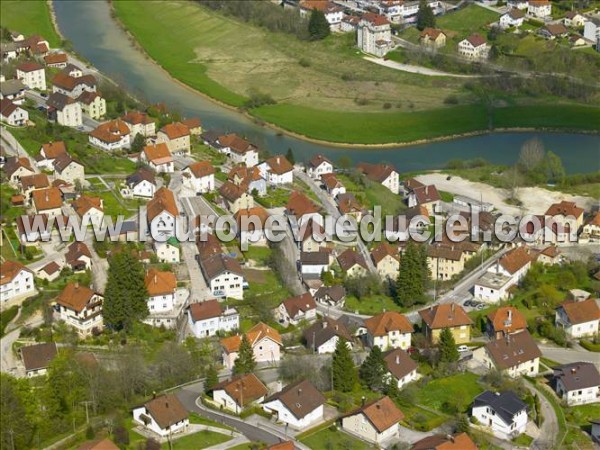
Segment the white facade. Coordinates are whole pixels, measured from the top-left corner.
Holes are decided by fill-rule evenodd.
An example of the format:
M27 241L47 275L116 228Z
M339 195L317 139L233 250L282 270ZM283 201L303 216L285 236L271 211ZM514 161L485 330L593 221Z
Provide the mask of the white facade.
M327 161L323 161L316 167L308 167L308 174L311 178L316 179L320 179L322 174L326 174L333 173L333 168L332 164Z
M27 124L29 120L28 112L24 109L18 106L15 107L10 113L2 112L2 121L12 126L23 126Z
M133 197L149 198L153 198L156 191L156 185L152 183L147 180L143 180L138 183L131 188L131 193Z
M262 177L267 180L268 183L272 185L276 185L293 184L293 171L291 170L282 174L277 174L272 172L270 167L267 162L263 162L258 166L261 176Z
M165 240L169 237L173 237L175 234L175 218L172 214L167 211L163 211L156 215L150 222L150 229L152 232L152 236L163 236ZM158 234L153 234L156 232Z
M501 28L505 29L511 27L515 27L517 28L523 25L524 17L514 18L513 19L509 13L504 13L500 18L499 23Z
M87 336L91 334L93 329L101 330L103 326L102 306L101 305L102 297L96 294L90 299L90 303L101 302L91 308L92 309L85 307L82 311L78 312L74 309L68 308L63 305L58 305L59 311L59 320L62 320L66 324L76 329L80 335Z
M90 144L95 146L101 149L109 151L120 150L120 149L129 148L131 143L130 138L130 134L126 134L121 136L118 140L112 142L108 142L93 136L89 135L89 140Z
M600 19L592 19L594 20L589 20L585 22L584 27L584 36L586 39L596 43L600 40Z
M544 2L540 1L530 1L528 5L527 12L531 16L539 18L543 18L550 17L552 12L552 5L549 0Z
M516 436L525 432L528 419L526 408L514 416L512 423L506 423L490 406L480 405L472 408L472 416L476 418L481 425L488 427L495 436L501 439L511 439Z
M80 103L72 103L64 106L63 110L56 110L57 117L56 121L61 125L71 127L77 127L82 125L82 109Z
M555 323L557 327L563 328L567 336L574 339L575 339L597 335L599 331L599 320L597 319L582 323L572 324L571 323L563 308L558 308L555 312Z
M187 167L181 172L188 175L190 177L184 178L184 182L190 186L196 194L208 193L215 189L215 179L214 174L211 174L200 177L196 177L190 169Z
M230 160L234 165L239 164L244 164L248 167L253 167L258 165L259 158L258 151L254 149L239 153L231 149L228 155Z
M213 398L214 402L226 409L233 412L237 414L241 413L243 409L224 389L213 390ZM264 396L251 403L260 404L264 400Z
M359 22L357 30L357 45L363 52L374 55L382 58L387 52L393 48L393 45L391 37L391 28L389 22L385 23L374 22L364 19Z
M367 332L367 345L372 348L375 345L384 350L395 348L400 348L406 351L411 345L411 339L412 333L402 333L398 330L388 332L386 335L380 336L374 336L369 332Z
M175 299L175 292L171 293L162 295L150 296L148 297L147 304L150 315L154 314L158 314L171 311L174 309Z
M471 43L468 39L464 39L458 43L458 54L466 58L475 60L482 59L487 59L489 55L490 48L488 44L484 43L476 46Z
M381 184L385 187L389 189L392 193L397 194L399 193L400 187L399 178L399 174L395 171L393 171Z
M333 336L327 341L318 346L316 350L318 354L327 354L334 353L339 339L338 335ZM347 346L351 351L352 347L352 342L346 341Z
M558 379L556 389L557 395L570 406L594 403L598 402L600 398L600 387L598 386L589 387L575 390L568 391L560 379Z
M393 377L391 374L389 375L396 379L397 385L399 389L401 389L408 384L415 381L419 379L420 377L417 371L417 369L415 369L404 376L400 378Z
M133 420L139 424L141 424L144 428L148 429L162 437L165 438L173 434L186 430L189 425L189 419L185 419L177 423L172 425L168 428L164 429L160 427L153 417L149 414L144 405L133 410ZM144 415L151 418L150 423L146 424L140 416Z
M210 289L212 293L215 297L229 297L241 300L243 297L243 286L244 280L243 276L226 271L210 280L208 280Z
M34 276L30 271L22 269L8 282L3 282L0 286L0 306L3 306L11 300L19 299L23 299L36 293L34 281Z
M377 430L365 415L365 414L361 412L356 414L344 417L342 420L342 429L359 437L364 440L377 444L388 442L398 436L399 424L397 423L381 432Z
M301 418L297 418L279 399L277 399L270 402L262 404L265 411L277 414L277 419L295 429L302 429L306 428L310 425L323 420L324 406L320 405L312 411Z
M159 262L168 263L180 263L180 250L179 246L173 245L168 242L160 242L154 241L154 248Z
M46 82L45 71L43 67L36 70L26 71L21 70L17 68L16 73L17 79L21 80L25 85L31 89L37 89L43 91L47 89Z
M188 311L188 323L194 335L198 338L208 337L216 335L218 331L225 332L230 332L239 329L239 313L233 308L227 308L220 317L214 317L202 320L194 321L190 311Z

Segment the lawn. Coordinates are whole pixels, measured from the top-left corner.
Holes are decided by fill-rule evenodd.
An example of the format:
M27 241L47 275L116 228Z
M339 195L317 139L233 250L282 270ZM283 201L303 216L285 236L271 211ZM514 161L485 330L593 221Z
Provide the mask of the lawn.
M554 104L556 105L548 105L528 106L522 105L503 108L496 108L494 111L493 122L495 128L514 127L516 126L526 128L558 128L572 130L580 129L583 130L596 130L600 129L600 108L587 106Z
M475 32L484 33L486 29L486 25L490 24L498 20L500 15L494 12L476 5L470 5L462 10L442 16L437 19L436 27L451 32L455 32L460 40Z
M514 443L519 446L528 448L531 444L533 442L533 438L530 436L526 434L522 434L511 441Z
M277 188L270 188L268 191L266 196L262 197L256 196L255 201L265 208L269 209L274 208L281 207L285 207L289 199L291 193L289 189Z
M232 428L228 426L199 415L196 413L191 413L189 417L189 420L191 424L200 424L205 425L212 426L225 429L228 430L232 430Z
M448 412L448 404L453 405L457 405L462 412L466 410L476 396L483 392L484 388L478 384L478 375L466 371L465 373L437 379L431 381L419 389L416 396L416 403L444 413Z
M0 313L0 337L4 336L6 327L16 316L20 308L16 305L14 305L9 308L5 310Z
M302 439L300 441L313 450L345 449L352 450L364 450L376 448L343 432L336 429L332 431L331 426Z
M231 440L231 436L223 434L204 430L199 432L192 434L173 440L171 446L167 443L162 444L162 449L167 450L171 449L180 450L195 450L210 447Z
M215 166L224 164L227 160L227 156L208 146L201 143L193 143L190 150L192 155L196 159L201 161L206 160L211 162Z
M118 215L123 215L126 220L137 212L136 208L137 202L134 200L117 199L112 191L105 191L103 192L94 192L90 193L90 196L96 196L103 199L104 212L106 216L110 216L115 220ZM122 201L125 206L125 208L121 203Z
M401 311L401 309L390 297L383 295L375 295L377 296L365 297L359 299L353 296L348 296L345 303L345 309L352 312L358 312L359 314L374 315L386 311Z
M3 0L0 4L0 23L2 26L21 33L27 36L33 34L39 34L49 41L50 46L55 48L61 45L61 39L54 28L46 0Z
M247 260L251 260L255 261L258 265L262 266L266 266L270 259L272 254L272 250L268 247L253 246L249 246L247 251L243 252L243 257Z
M438 427L448 421L451 417L445 414L431 411L413 404L409 405L401 405L400 408L405 415L403 422L410 428L422 431L428 431Z
M19 216L26 213L24 207L12 206L10 201L12 196L18 193L15 189L10 186L4 181L2 184L2 189L0 189L0 215L4 221L11 222L15 220Z

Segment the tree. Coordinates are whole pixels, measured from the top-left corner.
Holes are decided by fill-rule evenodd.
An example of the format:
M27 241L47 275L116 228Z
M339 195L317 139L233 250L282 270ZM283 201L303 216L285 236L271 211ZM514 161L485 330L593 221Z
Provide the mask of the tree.
M455 427L455 432L458 433L468 432L470 427L469 420L466 414L459 414Z
M396 288L397 292L396 302L402 306L411 306L418 302L423 298L425 285L429 278L429 274L426 259L425 248L419 249L417 245L410 240L401 259L399 275L398 275Z
M330 26L323 12L316 9L313 9L310 16L308 27L309 35L311 40L321 40L327 37L331 33Z
M132 144L131 144L129 153L141 153L146 143L145 138L142 134L138 133L137 133L134 138Z
M546 155L545 163L545 167L547 182L552 183L562 183L565 178L565 170L560 157L550 150Z
M293 166L295 163L295 158L294 153L291 147L287 149L286 158Z
M109 260L108 279L105 292L105 299L103 305L103 316L105 324L111 329L129 331L135 322L143 319L148 315L147 300L147 293L145 282L144 267L128 248L113 255Z
M372 349L369 354L360 367L359 372L359 377L362 383L371 390L381 390L384 385L384 377L387 371L386 366L381 349L376 344Z
M453 335L449 328L443 328L439 336L438 347L440 355L439 362L449 363L458 361L460 356L458 351L456 347L456 343Z
M245 374L253 372L256 366L256 362L254 358L254 355L252 347L246 335L244 334L241 341L238 354L238 357L235 361L233 369L233 374Z
M340 338L336 345L332 360L332 369L333 389L342 392L348 392L352 391L357 381L357 376L350 350L348 347L345 339Z
M544 146L541 140L534 138L526 141L521 148L518 164L523 171L528 172L532 171L541 165L544 159L545 153Z
M219 379L218 378L218 373L215 366L214 365L210 365L207 371L205 380L204 385L204 391L207 395L217 383L218 384Z
M417 28L421 31L428 27L434 28L436 23L435 15L432 8L428 4L426 0L420 0L419 9L417 15Z
M0 377L0 440L2 449L21 448L31 448L30 444L33 437L34 425L27 416L26 411L24 395L19 392L19 382L28 383L28 380L18 380L9 375L2 373Z

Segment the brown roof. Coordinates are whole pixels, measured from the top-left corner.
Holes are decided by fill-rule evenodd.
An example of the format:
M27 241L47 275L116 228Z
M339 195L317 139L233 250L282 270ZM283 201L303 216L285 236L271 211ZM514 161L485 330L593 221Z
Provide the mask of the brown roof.
M271 339L281 347L283 344L281 336L277 330L261 322L250 329L246 334L247 337L251 345L253 346L258 342L265 338ZM234 335L221 340L221 344L228 353L237 352L242 339L240 335Z
M505 369L516 366L522 363L532 360L541 356L541 352L536 343L527 330L517 333L504 336L506 337L489 342L484 346L497 367L500 369Z
M44 266L41 270L42 271L49 275L51 275L61 270L60 266L54 261L52 261Z
M166 187L162 187L156 191L154 197L147 203L147 216L149 220L152 220L162 212L165 211L169 213L174 217L178 215L178 210L175 201L173 192Z
M233 377L231 380L224 380L213 387L213 391L218 390L224 390L238 405L242 407L251 403L267 395L268 391L265 385L253 374L251 373Z
M301 419L313 411L318 407L324 404L326 400L322 393L308 380L301 380L285 387L284 389L265 400L265 404L275 400L279 400L297 419Z
M584 301L568 301L561 304L558 308L562 308L565 312L571 324L577 324L584 323L600 319L600 308L599 308L596 300L592 298L589 298Z
M21 185L24 191L30 188L39 189L45 188L50 186L50 184L47 175L43 173L39 173L37 174L25 176L21 178Z
M65 153L58 156L54 159L53 164L55 171L62 173L63 170L73 163L78 164L82 167L82 164L74 160L69 154Z
M79 198L72 202L72 206L77 214L81 217L93 208L103 212L103 205L102 207L103 200L98 197L91 197L83 195L79 197Z
M554 368L554 377L560 379L564 385L567 391L571 391L593 387L596 387L600 385L600 374L594 364L589 362L578 362L567 364Z
M172 425L188 418L188 412L177 397L173 394L164 394L144 404L147 411L162 429L168 428Z
M257 218L259 222L261 227L258 229L265 229L266 222L270 216L267 210L261 206L254 206L256 207L245 209L241 209L237 211L234 215L238 228L238 230L244 231L254 231L255 229L254 225L250 220L248 224L244 224L244 229L242 230L242 217L253 217Z
M362 211L363 209L362 205L358 201L352 193L345 193L343 194L339 194L337 197L338 208L342 214L348 214Z
M53 342L49 343L38 344L24 347L21 348L21 353L24 365L27 371L47 368L57 354L57 348L56 343Z
M55 92L50 94L46 101L47 106L55 109L61 111L68 105L77 103L76 100L66 95L59 92Z
M412 444L411 450L478 450L477 446L465 432L452 435L437 435L429 436Z
M89 105L98 97L102 98L101 97L101 94L98 92L84 91L77 97L77 101L84 104Z
M560 203L556 203L551 205L546 212L545 215L554 216L559 215L566 216L570 215L576 218L584 214L584 209L577 206L575 202L561 201Z
M201 178L215 173L215 169L212 164L208 161L197 161L187 166L195 178Z
M211 233L205 233L205 239L199 239L197 243L198 250L200 255L200 259L205 259L214 255L222 253L222 248L221 243L217 237Z
M570 31L561 23L558 23L554 24L549 24L545 26L545 29L553 36L559 36L565 34L566 34Z
M421 32L421 37L428 37L431 39L435 40L437 39L439 35L443 34L445 35L442 30L428 27Z
M292 441L285 441L283 442L277 443L266 447L266 450L295 450L295 447Z
M160 271L154 268L150 268L146 274L145 279L146 288L149 296L154 296L172 294L177 287L177 282L175 274L171 272Z
M65 63L68 61L68 56L64 53L51 53L53 54L46 55L44 58L45 63L48 65L60 64Z
M126 179L126 183L130 186L135 186L144 180L149 182L154 185L156 184L155 179L155 175L153 171L149 169L144 167L140 167L137 171L130 175Z
M0 100L0 113L5 117L9 117L15 110L19 108L19 106L10 100L6 98Z
M223 309L218 300L214 299L190 304L190 313L193 321L195 322L212 318L219 317L223 314Z
M36 62L30 61L25 61L17 66L16 69L23 72L30 72L40 70L44 70L44 67Z
M342 8L331 1L327 0L301 0L299 5L301 9L302 8L307 10L311 10L315 9L324 13L330 13L340 11L344 9Z
M313 219L311 217L306 224L306 227L302 227L299 231L304 234L300 234L300 240L304 242L305 241L310 238L315 238L318 236L324 238L325 234L325 230L324 230L323 226ZM302 228L304 228L304 232L303 232Z
M55 187L33 191L32 196L32 200L35 205L37 211L59 208L62 206L62 197L60 189Z
M201 120L198 118L189 118L191 119L186 119L181 121L181 123L189 129L189 130L197 128L201 128Z
M461 248L457 245L447 245L439 242L434 244L427 246L427 257L432 258L439 259L443 259L455 261L460 261L462 257L463 252Z
M119 450L119 447L115 444L109 439L105 438L106 439L89 441L85 442L78 447L77 446L77 450Z
M65 253L65 260L69 265L73 265L77 261L83 256L85 256L91 259L91 253L87 245L83 242L76 241L69 245L66 255Z
M397 348L384 353L384 360L388 370L392 375L394 377L399 380L418 368L417 364L404 350Z
M83 286L78 283L68 283L59 295L56 300L58 304L79 313L85 308L92 299L95 294L92 290L85 286Z
M18 262L14 261L7 260L0 265L0 285L4 285L10 282L23 270L28 272L33 273L32 271L22 264Z
M161 164L168 163L173 161L172 155L168 147L165 143L159 143L155 145L144 146L143 151L147 160L156 164Z
M343 184L339 181L334 173L328 173L326 174L322 174L321 176L321 180L328 189L331 190L337 187L343 186Z
M439 304L419 311L420 316L430 329L435 329L450 328L458 326L469 325L473 323L462 307L459 305L453 303L451 304Z
M311 294L308 292L298 296L291 297L282 302L288 313L292 318L296 316L300 311L305 313L310 310L316 309L316 304Z
M30 160L25 157L8 157L3 169L9 177L13 175L18 169L22 167L30 171L30 172L34 172L31 166Z
M235 258L219 253L201 259L201 267L210 281L211 280L223 273L228 272L239 275L243 274L241 266L239 262Z
M257 150L256 146L234 133L230 134L224 135L218 137L218 141L221 146L225 147L229 147L232 151L236 153L241 154Z
M308 347L313 348L318 347L328 341L335 336L345 339L347 341L351 341L352 337L345 325L339 321L325 316L321 321L314 324L304 330L303 335Z
M236 185L230 181L225 181L219 189L219 192L223 198L230 202L234 202L240 198L246 193L246 189Z
M385 181L392 173L396 171L394 167L387 164L381 164L359 163L357 166L359 170L363 173L370 179L376 182L381 183Z
M487 41L484 37L477 33L475 33L470 35L467 39L468 42L474 47L478 47L482 45L485 45Z
M521 10L517 8L512 8L508 13L509 16L514 20L522 18L524 18L526 14L525 11Z
M437 189L435 185L424 185L426 186L417 187L413 189L413 193L415 194L417 203L419 205L428 203L433 202L439 201L441 198Z
M376 26L380 26L385 25L390 23L388 19L385 16L374 13L369 12L362 15L362 19L363 19L371 23L372 25Z
M293 191L289 198L286 208L288 214L294 215L298 219L304 215L308 214L317 213L319 209L306 195L302 193L297 191Z
M344 287L340 285L335 285L328 287L321 287L315 292L314 297L317 300L328 300L330 299L336 302L343 300L346 295L346 291Z
M174 123L168 124L162 127L160 131L167 135L168 139L171 140L191 135L188 127L179 122Z
M375 247L371 252L371 256L376 266L378 264L386 257L389 256L399 261L398 249L386 242L384 242Z
M411 333L415 330L412 325L405 316L397 312L391 311L387 311L365 320L365 326L370 334L374 336L384 336L393 331L399 331L402 333Z
M248 190L249 186L253 181L257 181L263 179L260 172L259 168L255 166L253 167L248 167L243 164L239 164L232 167L227 176L228 180L245 190Z
M96 87L96 78L92 75L85 75L76 78L68 74L68 73L65 69L54 76L52 80L52 84L62 89L69 91L73 91L77 85L82 84L92 87Z
M57 141L55 142L50 142L42 145L42 149L47 159L53 159L63 154L67 153L66 145L65 145L64 141Z
M333 167L333 163L326 157L320 154L318 154L314 156L309 160L308 165L313 168L317 168L319 166L324 162L326 162L332 165Z
M270 167L270 171L274 173L279 175L287 173L293 170L292 164L288 161L286 157L281 155L277 155L270 158L265 161L268 165Z
M122 119L125 122L132 125L141 124L148 125L146 124L154 123L154 120L145 113L137 111L130 111L123 116Z
M387 395L383 397L369 402L357 410L349 414L350 415L363 414L375 428L379 434L387 430L391 427L398 424L404 417L404 415L401 411Z
M492 324L495 332L502 331L506 333L513 333L516 331L522 330L527 328L527 323L524 316L520 312L518 309L512 306L503 306L489 313L487 317ZM509 314L510 313L511 318L509 321Z
M117 142L121 140L123 136L130 134L130 130L123 120L119 119L115 119L101 124L89 134L92 136L104 142L109 143Z
M351 249L348 249L338 256L337 259L340 266L345 272L357 264L366 269L367 269L367 265L362 255Z
M515 273L533 260L525 247L518 247L511 250L499 259L498 263L508 272L511 274Z

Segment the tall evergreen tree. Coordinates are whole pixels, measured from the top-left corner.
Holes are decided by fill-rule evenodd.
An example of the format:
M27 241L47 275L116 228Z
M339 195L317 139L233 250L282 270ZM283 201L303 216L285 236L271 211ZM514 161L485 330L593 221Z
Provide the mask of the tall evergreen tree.
M145 137L140 133L137 133L134 138L132 143L131 144L130 148L129 153L141 153L146 143Z
M400 260L400 269L397 281L397 302L402 306L411 306L421 298L423 297L425 280L428 278L428 273L425 250L418 248L414 242L410 240Z
M452 333L449 328L444 328L441 332L439 338L438 344L438 348L440 353L440 362L449 363L458 361L460 356L456 346L456 343Z
M384 377L387 371L386 366L381 349L376 344L372 349L369 354L360 367L359 372L359 377L363 385L372 390L379 390L383 388L384 384Z
M147 298L144 269L140 262L128 248L115 254L109 260L108 276L103 305L103 318L107 326L116 330L130 330L135 322L143 319L148 315Z
M308 27L309 35L311 40L321 40L327 37L331 32L329 24L323 12L316 9L313 9L310 16Z
M245 374L253 372L256 366L256 363L252 347L246 335L244 334L241 341L238 353L238 358L234 361L233 374Z
M428 4L426 0L420 0L419 9L417 15L417 28L421 31L428 27L434 28L436 23L435 15L432 8Z
M212 363L207 370L206 376L204 384L204 391L207 395L211 390L212 392L213 387L218 384L218 373L215 366Z
M333 389L342 392L348 392L352 391L356 384L357 380L357 375L353 360L345 339L341 338L337 342L332 361L332 369Z

